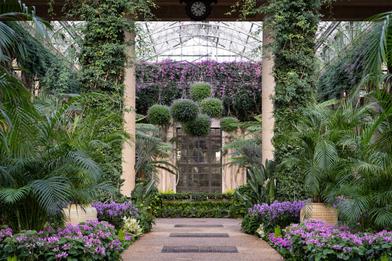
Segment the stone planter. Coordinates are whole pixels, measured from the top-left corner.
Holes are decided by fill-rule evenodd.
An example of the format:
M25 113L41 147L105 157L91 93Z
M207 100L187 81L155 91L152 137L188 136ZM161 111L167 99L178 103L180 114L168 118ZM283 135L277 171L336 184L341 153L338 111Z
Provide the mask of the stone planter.
M300 214L300 218L301 224L305 220L316 220L324 222L331 225L337 225L338 219L338 214L336 209L335 208L326 206L324 203L308 203L301 209Z
M97 212L95 208L90 205L84 206L82 206L73 204L68 206L68 207L63 209L63 211L65 215L65 220L66 224L71 224L76 225L82 222L85 222L89 220L97 220Z

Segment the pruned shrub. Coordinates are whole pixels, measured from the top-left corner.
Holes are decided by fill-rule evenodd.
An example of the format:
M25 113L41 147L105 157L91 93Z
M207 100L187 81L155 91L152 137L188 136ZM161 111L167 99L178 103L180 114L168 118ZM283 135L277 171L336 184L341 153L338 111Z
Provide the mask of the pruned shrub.
M221 100L216 98L207 98L205 99L204 99L200 102L201 112L208 115L209 116L214 118L218 118L221 117L223 110L223 104Z
M207 136L210 130L210 128L211 120L209 116L205 114L199 114L195 120L188 122L183 124L184 131L188 134L194 136Z
M237 130L238 129L239 121L237 118L233 117L225 117L220 120L220 127L222 131L227 132L233 132Z
M198 106L194 101L187 99L179 99L174 101L171 107L171 115L173 119L179 122L184 123L195 120L197 117L199 110Z
M168 106L163 105L155 104L148 109L147 115L148 121L152 124L163 126L165 125L169 125L171 120L170 109Z
M195 101L200 101L211 96L211 87L208 83L202 82L198 82L200 83L194 83L190 88L190 94L191 98Z

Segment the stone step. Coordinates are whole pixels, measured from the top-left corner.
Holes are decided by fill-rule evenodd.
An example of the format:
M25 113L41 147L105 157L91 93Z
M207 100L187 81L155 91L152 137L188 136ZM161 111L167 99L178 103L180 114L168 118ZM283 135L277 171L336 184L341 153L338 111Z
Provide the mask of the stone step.
M174 227L188 227L201 228L206 227L204 228L217 227L225 227L221 224L175 224Z
M238 251L237 247L233 246L163 246L162 250L160 251L163 253L238 253Z
M195 238L193 237L202 238L220 238L224 237L225 238L229 237L229 234L225 233L170 233L169 237L188 237Z

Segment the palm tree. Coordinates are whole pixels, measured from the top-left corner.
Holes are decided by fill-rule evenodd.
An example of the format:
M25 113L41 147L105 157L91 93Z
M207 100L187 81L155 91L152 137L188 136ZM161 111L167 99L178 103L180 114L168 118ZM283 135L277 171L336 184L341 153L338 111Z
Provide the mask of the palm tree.
M135 167L137 178L143 181L157 180L157 173L158 169L163 169L174 175L178 174L177 168L166 159L171 155L172 147L170 143L163 142L160 136L160 131L159 127L149 124L142 124L140 123L136 125L136 160Z
M380 14L372 18L372 21L376 23L372 27L370 32L367 32L371 37L368 44L368 48L364 49L365 73L366 73L367 83L374 87L379 86L386 80L384 79L390 79L392 72L392 11ZM383 73L383 67L385 66L387 70L386 74Z
M8 102L4 102L3 110L7 116L7 123L0 131L1 142L6 146L0 146L0 206L2 210L0 220L17 230L28 229L40 229L54 217L61 218L63 208L72 203L86 204L91 202L99 191L112 189L109 184L100 182L101 170L96 162L92 160L84 146L88 141L81 142L74 133L77 124L77 119L69 120L69 105L62 106L49 115L44 114L34 108L31 109L31 113L14 103L8 106ZM24 88L22 97L29 97ZM66 120L69 124L64 124Z
M3 0L3 2L0 6L0 63L9 62L14 58L18 57L22 58L25 56L27 47L23 45L21 39L23 39L24 35L20 33L20 31L15 30L14 25L17 21L26 20L32 22L37 32L41 35L45 35L48 24L41 19L35 15L34 9L32 9L24 5L22 1L8 0Z
M361 224L363 228L373 228L377 229L388 228L392 228L392 150L391 144L392 124L392 96L384 90L380 91L376 91L372 96L374 100L372 117L368 120L357 126L355 135L347 136L344 140L344 144L351 148L346 167L347 170L342 177L339 187L334 196L343 196L344 200L340 200L338 205L341 210L342 216L351 224Z

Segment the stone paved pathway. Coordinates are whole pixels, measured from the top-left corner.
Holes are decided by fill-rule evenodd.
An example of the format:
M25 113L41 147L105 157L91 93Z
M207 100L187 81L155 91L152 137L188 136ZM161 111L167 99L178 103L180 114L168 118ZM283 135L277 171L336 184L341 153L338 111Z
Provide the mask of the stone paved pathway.
M177 219L157 219L153 231L145 235L128 248L123 255L124 261L276 261L284 259L278 253L265 242L252 236L242 233L240 229L240 221L233 219L185 218L179 218ZM230 253L213 253L217 251L226 251ZM171 251L176 251L173 253L167 253Z

